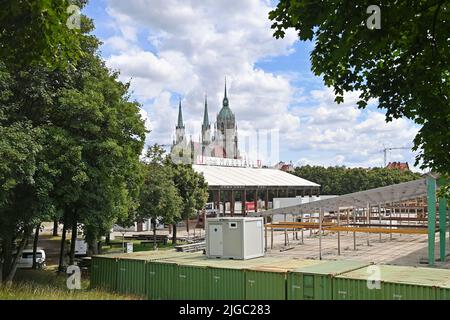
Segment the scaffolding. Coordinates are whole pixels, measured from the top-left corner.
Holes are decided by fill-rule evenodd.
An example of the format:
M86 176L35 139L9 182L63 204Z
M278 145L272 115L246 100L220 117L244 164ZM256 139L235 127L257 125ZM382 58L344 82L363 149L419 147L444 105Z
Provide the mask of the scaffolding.
M437 178L429 174L424 178L417 180L379 188L349 194L341 196L278 209L269 210L252 214L265 217L265 221L273 221L273 215L285 215L292 215L296 221L282 221L275 223L265 223L266 250L268 245L268 234L270 229L270 244L273 249L274 230L285 231L285 246L289 242L288 232L292 232L297 239L300 231L303 244L304 229L315 230L319 237L319 257L322 258L322 235L326 232L337 232L337 244L338 256L341 252L340 237L342 232L353 233L354 245L356 251L356 233L367 234L367 242L369 246L370 234L379 234L381 240L381 234L389 234L392 241L392 234L428 234L428 265L435 265L435 244L436 232L439 232L439 255L440 261L445 261L446 234L450 218L447 206L447 199L442 197L437 198L437 189L446 182L441 178Z

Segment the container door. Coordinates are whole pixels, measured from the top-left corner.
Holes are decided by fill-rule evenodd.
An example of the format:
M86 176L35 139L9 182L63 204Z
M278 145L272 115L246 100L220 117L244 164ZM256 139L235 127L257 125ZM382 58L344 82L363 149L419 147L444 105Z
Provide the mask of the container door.
M312 275L303 275L303 296L305 300L312 300L315 298L314 293L314 276Z
M222 225L209 225L209 249L210 253L208 254L215 256L222 256L223 254L223 240Z

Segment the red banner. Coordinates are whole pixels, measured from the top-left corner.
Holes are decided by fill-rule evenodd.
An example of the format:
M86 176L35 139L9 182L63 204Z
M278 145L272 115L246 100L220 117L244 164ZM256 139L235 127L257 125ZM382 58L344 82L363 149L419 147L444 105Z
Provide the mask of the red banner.
M245 203L245 207L247 212L250 211L255 211L255 204L252 200L251 202L247 202Z

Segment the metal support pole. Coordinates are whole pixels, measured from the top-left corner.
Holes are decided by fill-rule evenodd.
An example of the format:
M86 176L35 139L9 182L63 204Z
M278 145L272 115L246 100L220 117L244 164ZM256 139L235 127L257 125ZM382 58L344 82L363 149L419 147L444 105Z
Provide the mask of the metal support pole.
M370 212L371 208L369 202L367 205L367 222L369 228L370 226ZM367 246L370 246L370 234L368 231L367 236Z
M295 238L295 240L298 240L298 229L296 228L294 228ZM295 222L295 217L293 214L293 222Z
M381 218L381 208L380 204L378 204L378 208L379 224L381 224L382 223ZM379 234L379 239L380 243L382 240L382 236L380 232Z
M220 200L220 190L221 189L217 190L217 213L220 217L220 205L222 202Z
M274 236L273 225L271 227L271 249L273 249L274 240ZM271 224L273 224L273 214L271 217Z
M392 230L392 228L393 214L395 210L394 207L394 202L391 203L390 214L390 230ZM393 237L392 231L390 234L390 241L392 241Z
M446 198L444 197L440 197L439 200L439 219L440 241L439 240L440 247L440 263L445 262L446 245L445 240L446 240L447 218L446 220L447 212L447 207ZM439 184L440 186L444 184L445 182L445 178L440 178L439 180Z
M322 260L322 210L324 209L320 208L319 215L319 259Z
M401 229L402 221L403 213L404 209L403 208L399 208L399 217L400 219L398 223ZM399 234L400 238L402 235L403 234Z
M436 217L436 182L434 178L428 175L427 180L427 195L428 217L428 262L430 266L433 266L435 262L435 239Z
M266 188L265 193L265 210L268 210L269 208L268 204L269 200L268 188L267 190Z
M341 252L340 247L341 247L340 244L340 231L338 231L338 254L339 256ZM340 226L340 212L338 207L337 209L337 215L338 213L337 222L339 228Z
M267 225L267 219L265 216L263 219L264 224L265 238L265 252L267 252L268 248L267 249L268 244L267 243L268 239L267 228L266 223Z
M347 217L347 226L348 228L350 223L349 222L349 216L350 212L348 208L346 209ZM347 233L348 235L348 230Z
M223 204L223 216L226 216L226 191L224 191Z
M246 189L244 189L243 192L242 207L242 213L245 217L247 215L246 210Z
M352 208L352 213L353 223L355 223L356 218L355 207ZM356 232L353 232L353 237L354 247L355 252L356 250Z
M285 238L284 245L287 246L287 228L284 229L284 234ZM284 222L286 222L286 214L284 214Z
M235 211L235 199L234 190L231 190L230 193L231 198L230 201L230 209L231 215L233 218Z
M304 244L304 229L302 226L301 231L301 236L302 244ZM303 218L304 214L302 210L301 215L301 222L304 222L304 216Z

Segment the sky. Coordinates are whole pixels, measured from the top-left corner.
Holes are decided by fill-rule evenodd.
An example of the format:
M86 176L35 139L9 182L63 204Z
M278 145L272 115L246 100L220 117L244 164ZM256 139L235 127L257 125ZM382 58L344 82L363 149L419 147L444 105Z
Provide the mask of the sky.
M269 165L278 160L300 165L311 165L359 167L383 167L383 148L388 147L412 147L414 138L419 128L411 121L402 118L386 124L383 111L378 109L376 101L372 101L367 109L361 110L356 107L358 92L345 93L344 102L336 105L332 88L325 87L321 79L311 72L309 57L314 42L300 42L294 31L289 30L284 39L274 39L267 13L277 4L273 1L257 0L91 0L83 12L95 21L96 29L93 33L102 41L101 54L109 68L120 71L120 80L131 82L132 97L142 105L141 114L149 131L145 144L171 144L174 136L180 98L187 135L198 141L203 117L204 98L207 93L210 122L214 121L222 104L225 76L227 80L229 104L236 117L241 150ZM247 149L254 133L280 139L268 149L280 151L268 154L262 151L256 154ZM408 149L387 152L387 161L407 161L413 168L415 154Z

